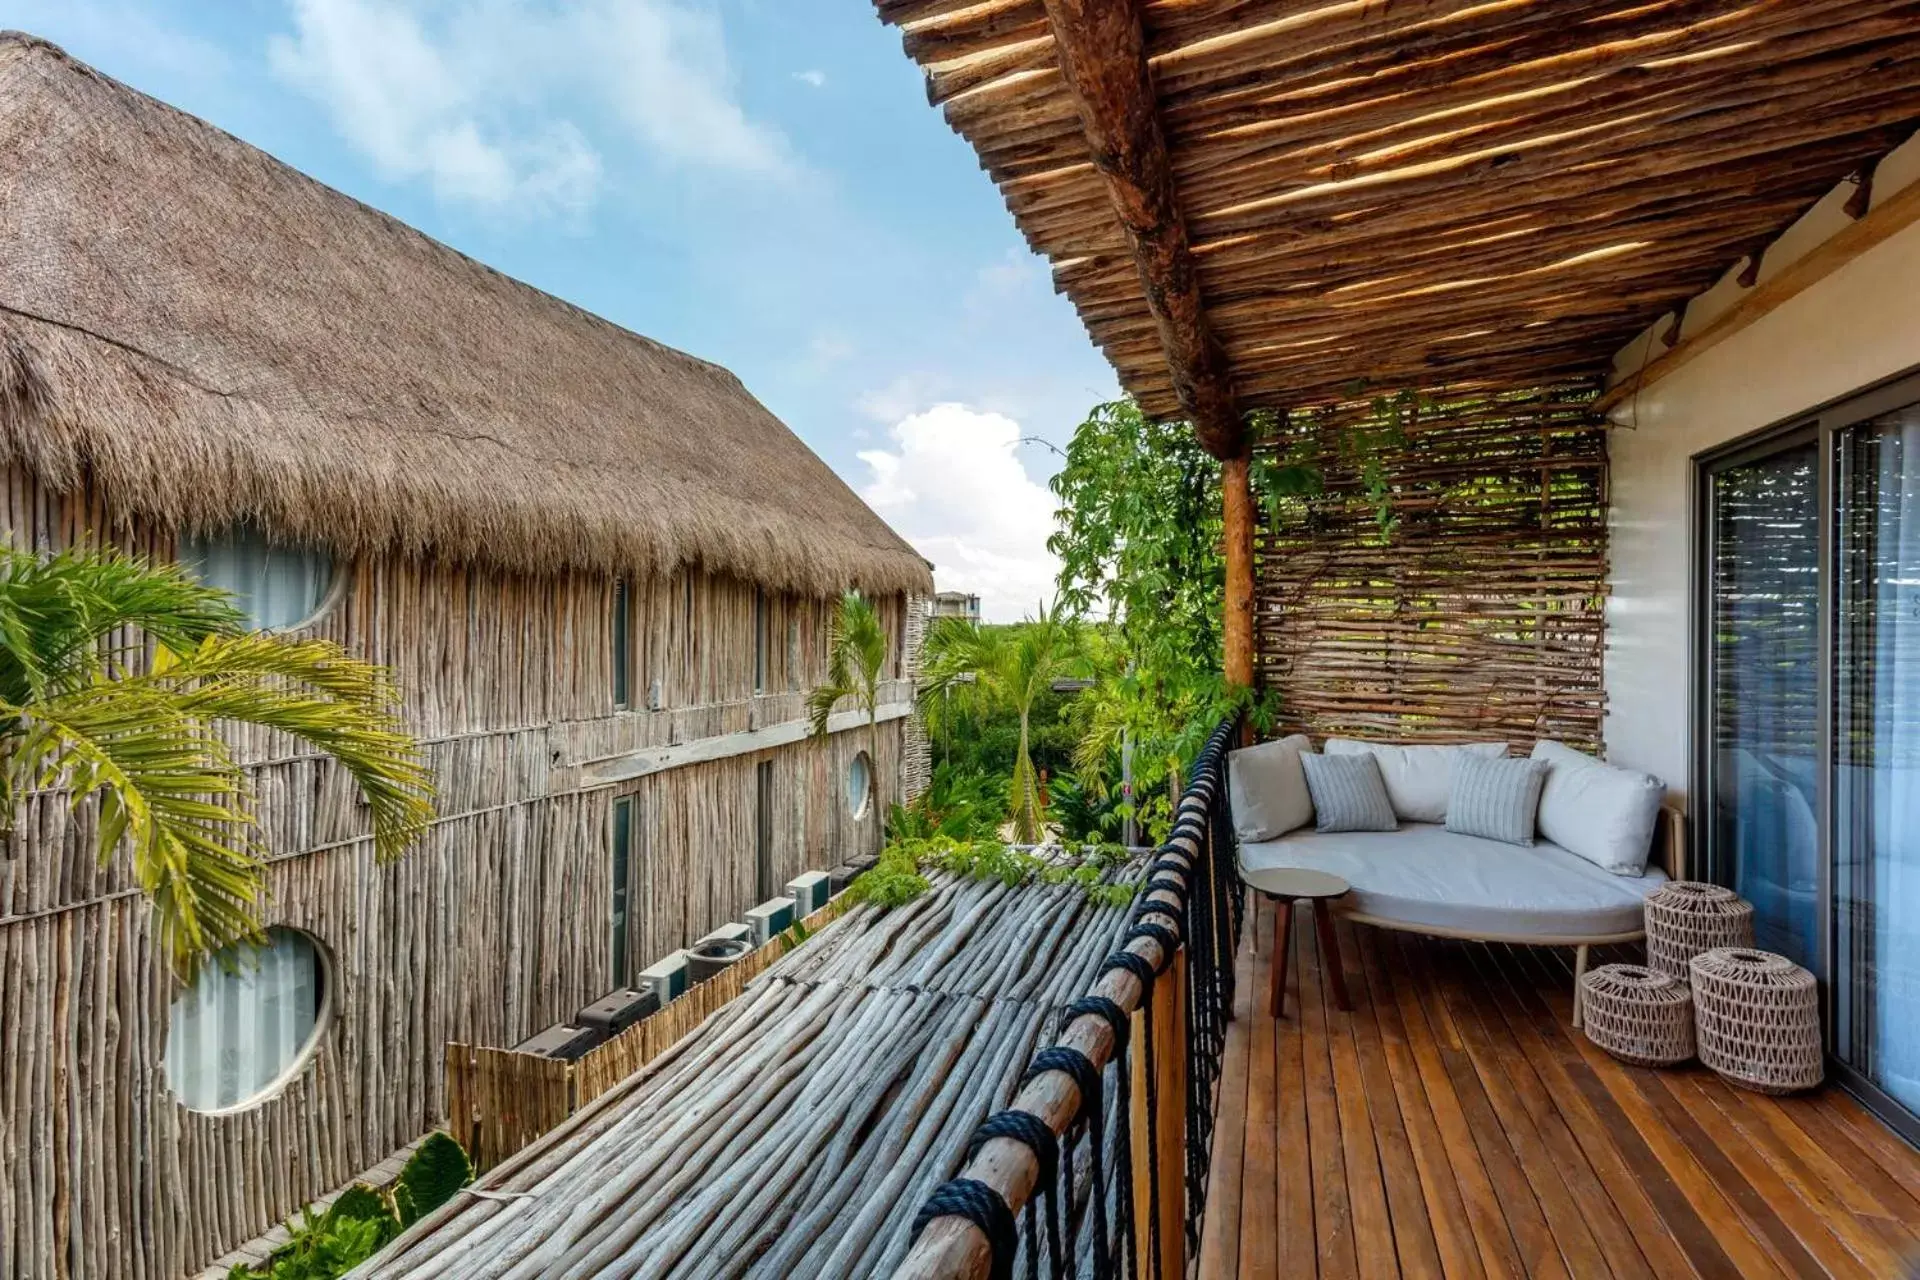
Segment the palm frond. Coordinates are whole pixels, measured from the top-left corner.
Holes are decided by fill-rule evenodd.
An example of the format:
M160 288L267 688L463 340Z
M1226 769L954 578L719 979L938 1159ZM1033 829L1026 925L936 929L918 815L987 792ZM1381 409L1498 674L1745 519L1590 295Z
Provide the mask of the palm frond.
M227 593L195 582L181 566L157 564L110 549L72 549L47 557L16 549L0 549L0 697L16 703L83 686L99 671L124 665L104 648L116 633L139 634L168 647L187 648L208 636L237 633L245 621Z
M400 856L423 834L433 819L433 777L398 717L398 695L385 669L350 657L335 643L319 640L288 640L260 634L210 637L184 655L161 649L148 680L175 694L184 713L204 721L232 721L260 725L290 734L334 759L353 779L370 809L376 856L385 861Z
M258 934L255 910L261 891L261 861L255 848L244 780L221 740L159 689L128 688L124 682L103 679L86 688L25 704L0 702L0 714L19 726L7 758L9 790L68 786L74 805L97 796L100 808L99 849L102 862L126 839L138 883L156 903L162 941L177 966L189 970L195 957Z

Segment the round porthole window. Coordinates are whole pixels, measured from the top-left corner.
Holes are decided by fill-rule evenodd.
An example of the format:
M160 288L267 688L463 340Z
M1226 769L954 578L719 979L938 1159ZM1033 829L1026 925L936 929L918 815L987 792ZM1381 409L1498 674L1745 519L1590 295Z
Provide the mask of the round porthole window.
M252 629L279 631L300 629L314 622L331 604L337 579L329 553L323 547L279 545L249 526L236 526L216 533L182 538L180 559L202 583L229 591Z
M872 777L870 757L863 751L856 755L849 765L846 780L846 793L849 810L856 819L865 817L871 802Z
M171 1006L164 1062L168 1085L183 1104L194 1111L219 1112L241 1109L276 1093L306 1066L320 1040L330 1013L330 977L324 949L311 936L292 928L270 927L264 945L240 944L202 962L194 984L178 993Z

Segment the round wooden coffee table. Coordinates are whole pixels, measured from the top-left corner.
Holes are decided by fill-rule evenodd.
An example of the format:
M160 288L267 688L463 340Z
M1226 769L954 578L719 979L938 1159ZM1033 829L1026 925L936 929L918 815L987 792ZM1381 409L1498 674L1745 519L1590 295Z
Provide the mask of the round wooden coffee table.
M1334 930L1331 903L1350 892L1350 884L1338 876L1310 869L1278 868L1243 872L1243 882L1273 902L1275 913L1275 948L1270 970L1269 1013L1276 1018L1282 1017L1285 982L1290 952L1290 936L1294 902L1301 900L1311 901L1323 964L1329 976L1337 1005L1343 1011L1351 1009Z

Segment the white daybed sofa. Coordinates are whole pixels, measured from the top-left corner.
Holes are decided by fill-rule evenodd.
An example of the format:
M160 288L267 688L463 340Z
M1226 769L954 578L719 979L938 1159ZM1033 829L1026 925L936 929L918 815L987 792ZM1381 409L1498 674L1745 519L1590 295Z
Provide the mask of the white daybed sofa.
M1242 828L1238 857L1243 873L1275 868L1304 868L1335 874L1352 887L1335 908L1351 922L1445 937L1577 948L1575 1023L1579 1023L1578 982L1592 945L1637 941L1644 936L1644 899L1670 880L1686 877L1683 817L1662 799L1651 825L1644 871L1627 875L1567 849L1538 831L1531 847L1448 831L1443 822L1406 820L1407 815L1444 818L1444 789L1435 797L1433 777L1425 778L1428 795L1418 794L1422 780L1409 775L1435 766L1436 756L1410 766L1404 756L1396 763L1383 758L1382 769L1400 824L1397 830L1320 832L1305 824L1268 839L1249 839ZM1548 790L1560 785L1551 822L1543 799L1543 827L1565 827L1569 814L1580 815L1583 798L1603 806L1613 779L1575 769L1549 774ZM1230 788L1234 805L1266 811L1258 821L1285 826L1301 818L1303 798L1247 795L1251 779L1235 777ZM1405 748L1332 739L1328 752L1406 752ZM1304 737L1285 740L1300 750L1311 746ZM1590 847L1585 833L1575 832L1569 841ZM1589 762L1609 775L1626 772ZM1573 753L1554 747L1563 761Z

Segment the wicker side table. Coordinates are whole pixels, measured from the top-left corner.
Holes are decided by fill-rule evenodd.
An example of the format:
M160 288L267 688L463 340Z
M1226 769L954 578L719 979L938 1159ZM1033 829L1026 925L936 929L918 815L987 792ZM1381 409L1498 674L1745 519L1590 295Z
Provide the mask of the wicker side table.
M1730 1082L1766 1094L1784 1094L1819 1084L1823 1076L1823 1054L1815 982L1812 974L1781 955L1751 949L1729 948L1706 951L1690 961L1699 1059Z
M1690 980L1689 963L1696 954L1718 948L1751 948L1754 944L1752 905L1722 886L1697 881L1675 881L1654 892L1645 901L1646 942L1649 967L1686 982Z
M1583 1030L1594 1044L1622 1061L1641 1066L1664 1066L1685 1062L1695 1051L1693 996L1686 984L1670 975L1639 965L1609 964L1590 971L1582 979Z

